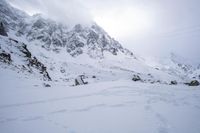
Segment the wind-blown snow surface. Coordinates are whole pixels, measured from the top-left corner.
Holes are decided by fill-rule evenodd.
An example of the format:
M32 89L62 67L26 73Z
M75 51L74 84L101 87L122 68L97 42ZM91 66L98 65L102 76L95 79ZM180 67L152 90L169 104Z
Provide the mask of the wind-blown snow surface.
M122 80L94 83L87 85L72 87L67 86L63 81L63 83L49 82L53 86L49 88L41 86L43 81L20 78L20 75L16 75L10 69L4 69L0 71L0 79L1 83L0 92L0 131L3 133L200 133L200 87L188 87L183 85L173 86L158 84L153 84L134 82L130 80Z

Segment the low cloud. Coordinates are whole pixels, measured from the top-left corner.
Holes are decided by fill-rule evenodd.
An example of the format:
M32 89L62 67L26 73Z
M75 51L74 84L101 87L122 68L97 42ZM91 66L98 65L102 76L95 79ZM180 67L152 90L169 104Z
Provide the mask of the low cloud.
M60 22L70 25L73 25L79 23L86 24L92 21L96 17L101 19L108 15L109 21L102 25L108 33L122 43L122 45L136 52L141 55L148 56L164 56L172 52L177 53L185 57L190 58L193 60L200 60L200 51L199 53L200 46L199 44L200 40L199 35L200 37L200 10L199 6L200 2L199 0L161 0L163 1L155 0L115 0L117 1L109 0L7 0L11 3L16 7L25 11L31 14L40 12L48 17ZM140 34L131 27L137 26L134 21L136 20L130 21L131 15L137 14L140 18L142 13L141 12L127 11L128 7L131 9L137 8L141 10L152 14L147 16L152 17L153 26L148 31L144 32L139 29L142 34ZM124 21L131 24L130 26L125 24L117 25L116 27L116 23L120 23ZM119 15L126 11L127 16L122 15L121 19ZM150 19L146 22L151 23ZM112 28L112 32L108 31ZM140 23L137 24L141 27ZM111 14L109 17L109 13ZM110 25L107 23L111 23Z
M92 15L91 15L89 10L85 7L83 5L80 1L76 0L34 0L8 0L12 5L20 9L25 11L30 15L36 14L37 13L41 13L47 17L59 22L61 22L68 25L72 25L80 23L82 24L86 24L91 22L92 20Z

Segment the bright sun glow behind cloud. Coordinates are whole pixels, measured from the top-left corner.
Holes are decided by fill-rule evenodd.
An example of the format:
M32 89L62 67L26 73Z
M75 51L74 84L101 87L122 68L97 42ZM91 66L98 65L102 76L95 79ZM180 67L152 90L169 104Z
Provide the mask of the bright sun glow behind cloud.
M133 35L143 34L153 28L154 24L154 17L152 13L148 11L142 9L136 8L126 8L125 10L121 11L117 10L113 10L109 12L104 12L104 13L99 15L95 15L95 21L101 26L110 34L115 37L123 37Z

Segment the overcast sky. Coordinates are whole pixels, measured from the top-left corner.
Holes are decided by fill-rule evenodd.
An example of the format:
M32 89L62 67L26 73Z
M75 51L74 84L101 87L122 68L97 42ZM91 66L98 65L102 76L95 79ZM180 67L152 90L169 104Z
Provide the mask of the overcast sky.
M200 4L200 0L7 0L14 6L23 10L32 15L32 14L40 12L51 18L62 22L71 24L76 23L86 23L94 20L101 26L113 37L117 40L122 43L122 45L130 49L140 55L145 56L167 56L170 52L174 52L180 55L193 60L200 60L200 10L199 6Z

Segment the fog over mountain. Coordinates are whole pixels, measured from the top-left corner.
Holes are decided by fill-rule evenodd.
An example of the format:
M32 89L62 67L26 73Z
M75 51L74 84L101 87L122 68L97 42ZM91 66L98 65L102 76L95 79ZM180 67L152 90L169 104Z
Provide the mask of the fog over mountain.
M85 1L77 0L50 0L52 1L44 0L8 0L11 4L18 8L25 10L27 13L32 14L40 12L53 19L63 22L71 23L72 25L75 23L88 23L92 20L94 20L107 31L110 35L115 37L118 40L125 46L131 49L135 52L141 55L146 56L151 56L162 57L169 56L170 52L174 52L184 57L194 61L200 60L200 51L199 53L200 45L199 46L200 37L200 10L198 5L200 5L200 0L175 0L164 0L160 1L154 0L119 0L115 1L109 0L83 0Z
M65 24L67 23L68 25L70 24L73 26L78 23L85 24L91 23L92 19L92 15L90 13L88 9L79 2L75 0L71 1L72 0L50 0L52 1L46 0L18 0L9 0L10 3L15 7L19 9L21 9L25 11L30 15L38 14L39 13L43 15L56 21L61 22Z

